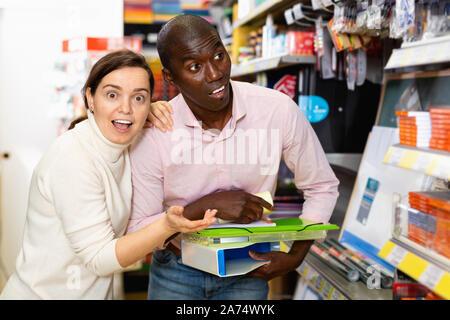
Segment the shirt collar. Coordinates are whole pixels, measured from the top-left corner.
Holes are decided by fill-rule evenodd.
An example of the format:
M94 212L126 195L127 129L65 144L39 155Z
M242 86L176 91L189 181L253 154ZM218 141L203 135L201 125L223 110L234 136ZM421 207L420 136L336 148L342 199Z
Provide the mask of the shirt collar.
M246 115L246 111L245 104L240 100L239 90L232 80L230 80L230 86L231 84L233 94L232 115L231 119L233 128L237 122ZM180 99L181 104L185 106L184 110L180 111L183 122L186 126L191 127L201 127L199 122L187 104L181 93L176 99Z

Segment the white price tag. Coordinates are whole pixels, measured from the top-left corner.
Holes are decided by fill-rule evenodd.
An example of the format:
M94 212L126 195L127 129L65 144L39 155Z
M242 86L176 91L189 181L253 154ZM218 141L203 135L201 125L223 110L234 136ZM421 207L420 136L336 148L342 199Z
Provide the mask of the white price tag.
M408 252L404 249L398 246L395 246L386 258L386 260L394 266L398 266L403 260Z
M293 12L295 20L301 20L304 16L302 9L302 4L297 4L293 6Z
M284 15L287 25L290 25L294 23L295 21L293 15L293 11L292 9L288 9L284 11Z
M387 163L398 165L402 159L406 151L405 149L397 148L393 148L390 155L388 161L387 159Z
M333 2L330 0L321 0L322 3L324 7L328 7L333 5Z
M444 271L443 271L439 268L431 264L429 264L419 278L418 281L426 286L431 289L433 289L439 282L444 274Z
M449 157L441 156L440 158L439 156L438 162L435 168L432 173L432 175L438 177L442 178L447 179L450 174L450 161Z
M426 172L427 170L430 166L433 158L432 156L425 153L419 153L419 154L414 164L412 169L422 172Z

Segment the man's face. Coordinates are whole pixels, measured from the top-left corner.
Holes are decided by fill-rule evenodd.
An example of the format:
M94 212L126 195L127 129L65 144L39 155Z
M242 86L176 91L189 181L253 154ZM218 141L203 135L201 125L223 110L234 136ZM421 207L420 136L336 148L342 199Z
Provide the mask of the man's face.
M229 81L230 77L231 63L230 58L216 32L211 32L191 41L183 40L181 35L179 44L172 47L170 61L170 71L165 69L166 80L172 81L178 88L182 94L190 108L195 110L218 111L225 109L231 104L231 89Z

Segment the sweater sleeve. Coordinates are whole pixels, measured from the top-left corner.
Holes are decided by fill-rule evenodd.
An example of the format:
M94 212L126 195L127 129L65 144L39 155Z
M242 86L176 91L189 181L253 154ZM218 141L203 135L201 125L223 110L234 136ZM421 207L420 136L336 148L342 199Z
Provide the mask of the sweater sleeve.
M76 255L81 258L84 264L90 271L99 276L107 276L122 269L116 257L115 248L117 240L105 202L105 190L100 175L92 162L77 153L69 156L59 157L53 164L48 173L49 190L56 213L61 221L63 229Z

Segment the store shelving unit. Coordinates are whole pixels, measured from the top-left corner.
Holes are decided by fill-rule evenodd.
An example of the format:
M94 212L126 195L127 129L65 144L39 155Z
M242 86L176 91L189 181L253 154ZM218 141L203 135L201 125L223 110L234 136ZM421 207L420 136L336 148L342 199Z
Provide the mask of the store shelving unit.
M330 268L323 262L309 253L305 258L302 264L297 269L297 271L308 284L310 288L314 290L322 299L327 300L392 300L392 291L389 289L370 289L362 282L349 282L336 272Z
M394 266L439 295L446 299L450 299L450 260L439 254L412 241L398 232L393 231L393 238L389 240L380 251L378 255ZM442 151L424 148L416 148L397 144L390 147L383 162L389 164L402 168L416 171L445 180L450 180L450 153Z
M291 65L300 64L314 64L316 60L315 56L303 56L283 55L267 58L260 58L254 59L244 63L237 65L233 65L231 72L231 77L236 77L248 75L269 70L276 69L287 66Z
M310 56L302 55L297 56L286 54L275 56L262 58L258 58L239 64L233 64L231 72L231 77L238 77L257 74L256 73L270 70L274 70L282 67L300 64L305 64L312 65L316 63L316 58L312 55ZM238 31L241 27L254 26L261 26L263 25L268 14L270 14L275 17L283 17L283 11L297 3L302 2L306 3L308 1L282 0L267 0L250 11L248 15L238 20L233 23L233 29Z
M241 26L252 24L265 18L268 13L274 13L279 12L294 5L299 2L306 3L310 1L286 0L268 0L252 9L248 15L240 19L236 20L233 24L233 29L237 28Z
M243 18L239 19L233 23L233 27L234 29L244 25L249 24L263 17L267 14L267 11L273 11L277 9L283 1L284 0L268 0L262 4L252 10L251 10L250 14Z
M394 50L385 68L390 73L389 78L398 84L402 81L420 80L434 77L434 81L430 79L427 90L432 93L426 99L429 105L433 105L429 100L438 99L440 104L446 105L450 104L447 93L440 86L447 87L444 80L439 85L437 80L439 77L448 78L450 71L448 67L450 60L450 36L445 36L432 39L427 39L412 43L404 43L400 49ZM450 299L450 260L444 256L409 239L400 231L401 227L394 225L392 238L387 241L377 255L445 299ZM390 147L382 163L417 172L449 182L450 178L450 152L424 148L419 148L397 144ZM439 71L423 71L435 69Z
M387 242L378 255L417 281L421 283L434 292L446 299L450 299L450 261L444 257L434 253L430 250L428 250L404 237L394 238Z
M450 179L450 153L443 151L424 148L416 148L398 144L397 144L390 147L383 161L384 163L396 166L405 169L418 171L442 179Z
M404 43L400 49L394 49L394 50L385 68L388 71L403 68L423 66L429 66L435 64L450 63L450 36L446 36L444 37L440 37L409 43Z

